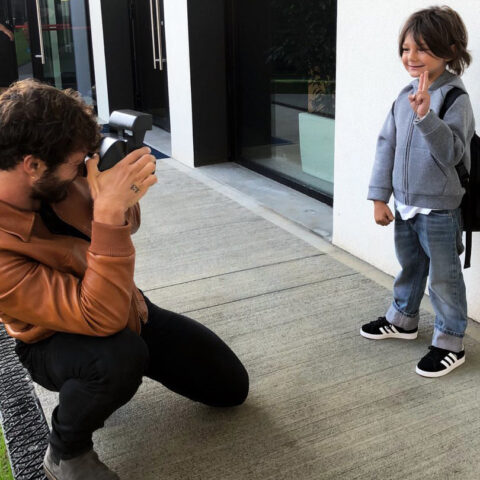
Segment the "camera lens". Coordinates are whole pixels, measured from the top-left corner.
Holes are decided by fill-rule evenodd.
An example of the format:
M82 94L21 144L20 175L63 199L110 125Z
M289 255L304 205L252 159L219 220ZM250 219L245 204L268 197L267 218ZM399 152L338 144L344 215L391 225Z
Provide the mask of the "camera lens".
M103 171L108 169L112 167L126 156L127 152L127 143L125 140L112 138L113 137L104 137L101 142L99 152L100 160L98 166L99 171Z

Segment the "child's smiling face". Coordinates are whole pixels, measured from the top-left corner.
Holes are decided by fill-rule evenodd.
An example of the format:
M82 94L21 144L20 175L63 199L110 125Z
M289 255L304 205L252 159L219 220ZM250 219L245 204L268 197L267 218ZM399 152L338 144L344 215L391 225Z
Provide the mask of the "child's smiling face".
M426 71L428 71L430 84L432 83L445 71L447 60L435 56L430 50L426 44L417 45L411 33L407 33L407 34L402 45L402 62L406 70L412 77L417 78Z

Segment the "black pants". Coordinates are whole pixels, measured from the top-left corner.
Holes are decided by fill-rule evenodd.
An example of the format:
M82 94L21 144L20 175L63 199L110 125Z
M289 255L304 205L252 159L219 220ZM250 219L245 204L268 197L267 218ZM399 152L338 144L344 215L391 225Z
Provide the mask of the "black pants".
M50 390L59 392L59 403L52 415L51 449L62 459L75 457L92 447L92 433L103 426L104 422L112 413L131 399L141 383L143 374L159 382L173 391L191 399L211 406L222 407L236 406L244 402L248 393L249 383L248 374L240 361L227 345L216 335L198 322L178 314L161 309L146 299L149 313L149 321L144 325L140 336L127 329L109 337L92 337L74 334L58 333L40 342L33 344L17 343L16 350L23 365L27 368L35 382Z

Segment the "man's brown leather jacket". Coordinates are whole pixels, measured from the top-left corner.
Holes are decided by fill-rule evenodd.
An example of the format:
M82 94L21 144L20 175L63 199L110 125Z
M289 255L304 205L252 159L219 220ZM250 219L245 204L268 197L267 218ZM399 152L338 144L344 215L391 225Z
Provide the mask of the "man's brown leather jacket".
M112 226L92 221L93 205L86 180L78 177L71 185L66 200L51 206L56 214L64 221L91 238L91 243L78 237L53 234L47 229L38 213L20 210L6 203L0 202L0 320L10 335L27 343L37 342L57 332L65 332L96 336L109 336L127 327L139 334L141 323L147 321L147 310L143 297L133 283L135 251L130 235L138 229L140 222L140 210L138 205L127 211L127 226Z

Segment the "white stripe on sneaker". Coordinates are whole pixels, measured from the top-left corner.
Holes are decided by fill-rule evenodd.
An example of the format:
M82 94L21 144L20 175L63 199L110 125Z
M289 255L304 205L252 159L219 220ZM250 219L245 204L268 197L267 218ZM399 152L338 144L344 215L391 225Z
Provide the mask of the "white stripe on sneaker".
M458 353L450 352L443 357L439 362L438 369L433 371L429 370L423 370L417 365L416 369L416 373L425 377L433 378L442 376L447 374L458 367L465 363L465 355L464 350ZM440 365L444 367L445 368L440 368ZM460 358L459 355L463 355Z
M380 327L380 330L383 335L391 336L399 333L393 325L388 325L384 327Z
M397 327L385 321L379 324L378 320L377 322L372 322L369 324L363 325L360 329L360 333L363 337L375 340L388 339L393 339L395 338L409 340L414 340L417 336L418 330L416 329L413 331L405 332L399 327Z

